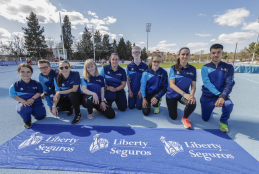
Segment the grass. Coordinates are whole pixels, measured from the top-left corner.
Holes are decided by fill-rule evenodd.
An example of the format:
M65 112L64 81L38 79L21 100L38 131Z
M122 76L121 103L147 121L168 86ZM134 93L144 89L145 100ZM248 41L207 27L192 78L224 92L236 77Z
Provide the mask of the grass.
M171 68L171 66L177 64L174 62L170 63L161 63L160 67L165 68ZM201 69L202 66L206 64L207 63L188 63L193 66L197 69ZM121 67L127 67L127 64L120 64ZM104 66L104 64L101 65Z

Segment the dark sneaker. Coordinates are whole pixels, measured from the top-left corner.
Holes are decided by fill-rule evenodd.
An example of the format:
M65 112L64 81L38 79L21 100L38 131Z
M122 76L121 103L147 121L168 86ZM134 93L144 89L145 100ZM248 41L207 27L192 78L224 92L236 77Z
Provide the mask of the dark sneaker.
M79 112L79 115L75 116L72 122L71 123L71 124L75 124L79 123L82 118L82 116Z
M29 129L31 126L31 120L29 120L25 122L24 127L24 128Z
M74 109L72 108L71 107L70 111L67 112L67 116L72 116L74 113Z

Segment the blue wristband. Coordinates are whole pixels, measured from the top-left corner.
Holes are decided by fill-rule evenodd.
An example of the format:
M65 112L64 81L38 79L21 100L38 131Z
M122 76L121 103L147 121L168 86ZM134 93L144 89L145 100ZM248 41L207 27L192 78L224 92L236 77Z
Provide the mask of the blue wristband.
M185 93L184 91L181 96L183 97Z

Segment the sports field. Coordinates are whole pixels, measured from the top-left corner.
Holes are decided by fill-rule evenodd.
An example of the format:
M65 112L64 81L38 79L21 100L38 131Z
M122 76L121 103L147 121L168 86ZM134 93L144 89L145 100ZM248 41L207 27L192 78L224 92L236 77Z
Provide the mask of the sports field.
M235 81L236 83L230 96L230 97L234 104L234 108L229 121L229 131L228 135L246 151L259 161L259 136L258 132L259 128L258 107L258 100L259 92L258 88L259 82L259 74L245 74L235 74ZM184 129L180 120L183 113L184 106L178 103L178 118L172 121L168 114L168 112L165 97L163 97L160 109L160 114L155 114L151 113L148 117L144 116L141 111L135 109L131 110L127 109L124 113L118 110L114 104L113 106L116 112L116 118L110 121L101 115L96 115L96 118L92 120L88 120L86 116L87 111L81 107L81 111L83 118L79 124L80 125L87 125L112 126L135 127L166 128L173 128ZM15 81L20 80L20 78L16 71L17 66L7 66L3 67L0 67L0 103L1 107L0 136L0 144L4 143L23 131L24 130L22 121L15 108L17 103L18 102L9 97L9 88ZM201 88L202 84L200 68L203 64L192 64L197 67L197 83L195 96L197 101L197 105L196 109L190 118L193 129L219 129L219 125L218 123L221 113L221 108L216 108L213 112L211 119L207 122L204 122L201 118L201 108L199 100L201 95ZM47 116L44 120L38 121L32 120L37 124L60 124L69 125L73 118L72 117L68 117L63 113L58 117L53 116L47 108ZM0 168L0 173L6 173L10 174L17 173L31 174L38 173L46 174L52 173L72 173L70 172L61 171L41 170L15 169L10 169ZM39 69L33 65L34 71L32 79L38 80ZM162 66L165 67L168 73L172 64L168 63L163 63ZM78 70L82 76L83 70L82 69L78 69ZM72 172L75 173L83 173L81 172ZM45 101L44 100L45 106L47 106Z

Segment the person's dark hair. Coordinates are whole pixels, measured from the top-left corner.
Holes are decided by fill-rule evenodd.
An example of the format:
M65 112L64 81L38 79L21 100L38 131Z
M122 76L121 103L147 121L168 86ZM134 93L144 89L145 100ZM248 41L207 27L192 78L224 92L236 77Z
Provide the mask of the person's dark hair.
M60 70L57 76L57 86L60 86L62 82L62 77L63 79L62 74ZM70 68L70 65L68 61L60 61L59 64L60 67L60 64L65 63L67 63L69 66Z
M175 69L178 71L180 71L180 58L178 58L177 61ZM180 55L181 51L184 49L188 49L190 53L190 49L187 47L182 47L179 51L178 55Z
M50 67L50 62L49 61L45 59L40 59L42 60L38 60L38 65L40 64L47 63Z
M219 48L223 50L223 45L219 44L213 44L210 48L210 52L212 48L213 49L218 49Z
M109 62L110 65L111 63L111 59L113 55L119 56L117 57L120 59L119 55L116 53L112 53L109 58L108 62Z
M21 69L21 67L25 67L30 69L33 74L33 69L29 64L25 63L20 63L22 64L19 64L17 68L17 72L19 73Z
M148 68L150 69L152 66L152 62L154 57L160 57L158 58L162 59L162 56L158 53L153 53L152 56L151 61L149 63Z

